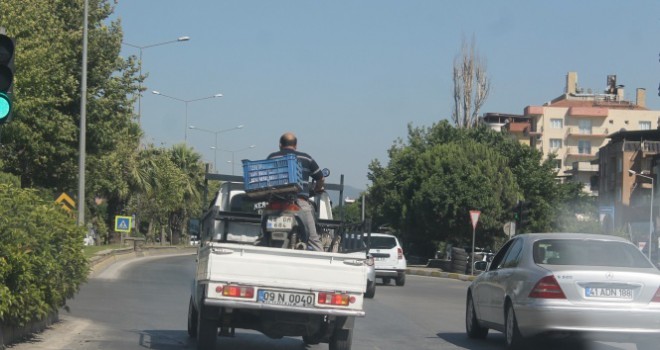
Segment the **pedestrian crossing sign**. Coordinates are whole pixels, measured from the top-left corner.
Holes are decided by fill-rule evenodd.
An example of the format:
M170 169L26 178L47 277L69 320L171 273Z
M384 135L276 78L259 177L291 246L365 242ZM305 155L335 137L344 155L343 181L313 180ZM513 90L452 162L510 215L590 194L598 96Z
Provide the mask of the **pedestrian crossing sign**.
M115 216L115 231L118 232L129 232L131 231L132 223L132 217L130 216Z

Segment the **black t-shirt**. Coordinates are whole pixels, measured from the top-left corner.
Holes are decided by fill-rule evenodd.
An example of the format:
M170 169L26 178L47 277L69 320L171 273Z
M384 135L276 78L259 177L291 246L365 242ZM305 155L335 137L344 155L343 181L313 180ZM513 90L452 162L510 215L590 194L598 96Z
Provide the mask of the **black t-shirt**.
M295 150L289 149L284 149L279 151L271 153L267 158L268 159L276 158L285 156L287 154L295 154L302 168L303 191L303 195L309 193L309 177L317 181L323 177L321 170L319 166L316 162L309 154Z

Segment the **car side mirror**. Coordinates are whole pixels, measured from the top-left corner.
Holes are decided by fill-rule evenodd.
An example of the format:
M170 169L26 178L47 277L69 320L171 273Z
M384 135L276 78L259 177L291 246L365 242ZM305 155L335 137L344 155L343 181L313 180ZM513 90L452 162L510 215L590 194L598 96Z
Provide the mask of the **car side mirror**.
M474 263L474 270L482 272L487 270L488 266L488 262L484 261L478 261Z

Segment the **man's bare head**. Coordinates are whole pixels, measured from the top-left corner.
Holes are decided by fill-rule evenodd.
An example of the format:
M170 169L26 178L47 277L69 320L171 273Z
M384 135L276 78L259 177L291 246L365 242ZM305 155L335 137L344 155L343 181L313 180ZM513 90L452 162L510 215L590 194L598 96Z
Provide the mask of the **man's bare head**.
M284 148L294 149L294 151L297 147L297 139L295 135L291 132L285 132L280 138L279 145L280 149L286 149Z

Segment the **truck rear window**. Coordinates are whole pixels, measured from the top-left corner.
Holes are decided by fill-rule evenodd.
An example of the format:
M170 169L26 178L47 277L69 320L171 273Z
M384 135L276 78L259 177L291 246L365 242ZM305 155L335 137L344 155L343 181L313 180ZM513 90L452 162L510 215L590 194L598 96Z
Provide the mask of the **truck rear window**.
M256 214L261 214L261 210L266 203L262 200L257 200L248 196L244 194L236 194L231 198L230 211L233 212L249 213Z

